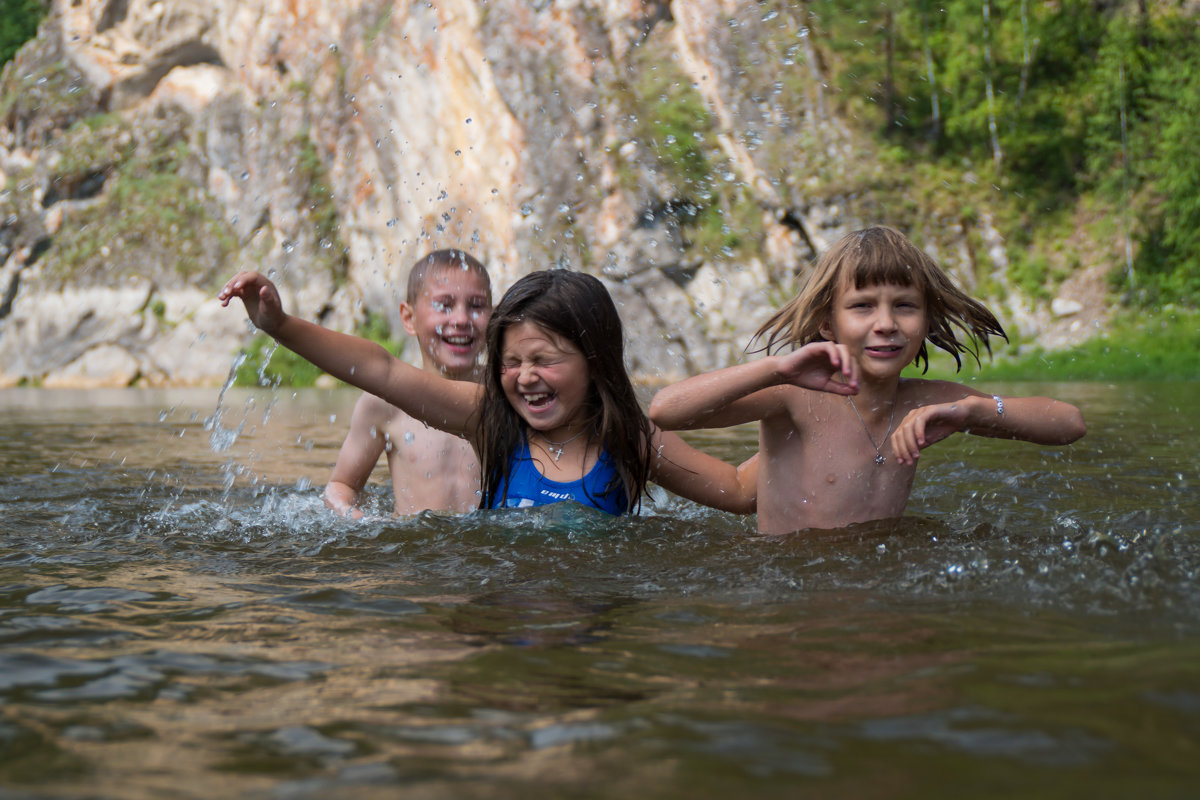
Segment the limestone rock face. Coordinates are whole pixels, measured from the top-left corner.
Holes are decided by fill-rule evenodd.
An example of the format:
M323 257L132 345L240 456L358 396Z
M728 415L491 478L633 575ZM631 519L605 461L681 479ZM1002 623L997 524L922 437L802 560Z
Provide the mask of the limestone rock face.
M736 361L756 326L795 290L809 263L844 232L886 219L864 188L880 178L869 148L837 114L816 35L794 4L643 0L440 0L430 3L372 0L57 0L38 38L23 49L0 77L0 209L0 385L209 384L225 380L234 353L251 335L240 309L221 310L212 297L225 278L244 267L274 275L291 312L351 331L373 312L393 321L410 264L430 248L463 247L489 264L498 292L530 270L558 266L594 272L608 283L627 323L630 367L645 380L669 380ZM997 268L990 253L969 247L980 232L945 224L932 213L923 240L962 281Z

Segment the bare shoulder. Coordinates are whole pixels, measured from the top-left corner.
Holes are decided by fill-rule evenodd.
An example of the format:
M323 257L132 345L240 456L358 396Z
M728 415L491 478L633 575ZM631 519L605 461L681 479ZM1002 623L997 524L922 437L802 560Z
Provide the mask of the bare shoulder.
M982 392L969 387L963 384L952 381L917 378L901 379L899 387L899 396L902 401L915 406L952 402L971 396L984 396Z
M771 389L777 393L778 401L778 415L781 420L785 417L797 428L802 428L805 421L813 418L814 414L820 415L829 408L832 403L837 402L846 403L842 396L791 385L782 385Z
M790 435L792 431L801 432L815 420L828 420L830 403L847 402L838 395L806 389L802 386L785 385L772 387L769 391L775 392L772 414L763 414L761 418L764 431L768 431L777 438L783 435Z
M380 427L384 427L398 415L408 416L399 409L376 395L364 392L356 403L353 413L356 422L374 425Z

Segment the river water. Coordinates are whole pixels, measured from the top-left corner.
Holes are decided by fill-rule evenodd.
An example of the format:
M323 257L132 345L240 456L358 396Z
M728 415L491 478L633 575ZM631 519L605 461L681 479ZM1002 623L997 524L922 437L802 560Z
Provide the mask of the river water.
M0 795L44 798L272 798L785 797L1185 797L1200 788L1200 493L1195 384L988 386L992 390L1060 396L1083 408L1090 434L1071 448L1055 449L959 436L927 452L904 520L768 539L754 533L753 521L660 496L639 517L614 520L574 507L392 519L385 470L378 473L362 523L333 518L318 499L356 398L350 391L240 392L192 391L0 391ZM723 458L739 460L755 446L752 428L691 437Z

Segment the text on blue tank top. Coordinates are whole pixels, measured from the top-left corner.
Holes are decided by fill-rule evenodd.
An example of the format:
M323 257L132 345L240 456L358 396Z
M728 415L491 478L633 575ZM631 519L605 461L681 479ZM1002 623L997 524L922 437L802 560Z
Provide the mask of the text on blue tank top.
M521 449L512 456L508 475L501 481L492 503L492 508L505 507L510 508L529 507L571 500L614 515L625 514L629 505L626 491L617 483L617 490L610 489L616 477L615 467L607 451L602 451L593 468L579 481L561 482L548 479L540 473L530 454L528 442L523 442Z

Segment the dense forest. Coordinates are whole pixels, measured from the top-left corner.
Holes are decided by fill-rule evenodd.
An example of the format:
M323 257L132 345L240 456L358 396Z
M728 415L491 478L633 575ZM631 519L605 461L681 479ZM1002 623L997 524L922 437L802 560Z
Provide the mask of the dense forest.
M1200 294L1200 159L1196 146L1200 123L1200 18L1182 3L1001 0L879 2L875 0L817 0L811 4L812 17L833 44L842 89L892 150L898 165L916 161L955 172L968 163L985 182L1008 192L1031 230L1047 224L1055 209L1073 208L1082 198L1118 213L1109 222L1114 236L1128 236L1130 246L1124 269L1113 269L1112 284L1128 303L1144 306L1172 302L1194 305ZM1027 287L1043 284L1045 265L1024 264L1014 251L1015 278Z

